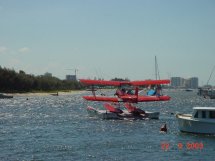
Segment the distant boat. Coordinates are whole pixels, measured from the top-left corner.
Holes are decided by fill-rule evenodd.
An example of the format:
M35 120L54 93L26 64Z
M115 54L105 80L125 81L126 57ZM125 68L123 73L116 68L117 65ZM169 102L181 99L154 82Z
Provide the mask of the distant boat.
M58 92L56 93L51 94L49 95L55 96L59 96Z
M190 92L194 91L193 90L193 89L188 88L186 89L185 90L185 91Z
M199 88L198 93L198 95L203 96L205 98L215 99L215 89L211 88L207 89L201 88Z
M215 99L215 89L209 85L209 82L212 76L214 71L215 71L215 65L212 70L206 85L204 88L199 88L198 93L198 95L203 96L205 98Z
M194 107L193 110L193 114L176 114L176 117L178 121L179 129L180 131L185 132L195 133L210 134L215 134L215 107Z
M0 93L0 99L8 99L13 98L13 96Z

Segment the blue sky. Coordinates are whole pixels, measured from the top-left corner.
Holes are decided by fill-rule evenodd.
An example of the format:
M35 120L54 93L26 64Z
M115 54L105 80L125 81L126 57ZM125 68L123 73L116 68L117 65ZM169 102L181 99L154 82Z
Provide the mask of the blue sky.
M115 77L128 78L132 80L149 79L155 78L154 69L154 57L157 56L161 79L176 76L180 76L185 78L194 77L199 77L199 81L200 85L206 83L212 69L215 64L215 0L105 0L0 0L0 65L3 67L14 68L16 71L23 70L27 73L38 75L50 72L54 75L62 79L68 74L74 74L74 70L65 70L78 68L78 78L88 78L101 77L105 79L110 79ZM215 72L211 79L210 83L215 85Z

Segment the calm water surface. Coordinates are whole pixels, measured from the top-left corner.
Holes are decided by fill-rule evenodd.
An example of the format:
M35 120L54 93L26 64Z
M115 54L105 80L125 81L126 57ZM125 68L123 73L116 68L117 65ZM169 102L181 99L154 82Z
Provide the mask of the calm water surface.
M163 161L170 160L215 160L215 136L188 134L179 132L177 123L174 114L178 112L183 113L192 113L192 106L215 106L215 100L205 99L197 96L195 92L171 91L165 91L172 97L172 101L166 102L138 103L140 108L152 111L160 111L160 120L138 120L134 121L128 120L102 120L95 118L91 118L87 115L86 108L87 103L81 99L82 94L74 94L56 97L52 96L31 96L28 101L24 96L18 96L8 100L0 100L0 161L27 160L43 161L78 160L85 160L106 161L144 160L155 161L159 160ZM205 146L201 149L188 149L185 145L189 143L201 143ZM159 128L165 123L167 123L168 133L166 134L159 133ZM179 143L184 144L181 149L177 148ZM101 103L92 103L93 105L99 107Z

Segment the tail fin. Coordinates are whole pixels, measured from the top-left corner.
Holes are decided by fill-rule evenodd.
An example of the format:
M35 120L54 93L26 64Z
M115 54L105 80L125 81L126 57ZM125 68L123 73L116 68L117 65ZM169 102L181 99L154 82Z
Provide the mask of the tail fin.
M136 111L137 108L134 106L133 106L129 103L125 103L124 105L127 109L129 113L130 111L130 113Z
M105 103L103 104L106 109L110 112L117 113L123 113L123 111L117 108L115 108L115 107L108 103Z
M128 112L133 113L145 114L145 111L136 107L130 103L126 103L123 105L127 108Z

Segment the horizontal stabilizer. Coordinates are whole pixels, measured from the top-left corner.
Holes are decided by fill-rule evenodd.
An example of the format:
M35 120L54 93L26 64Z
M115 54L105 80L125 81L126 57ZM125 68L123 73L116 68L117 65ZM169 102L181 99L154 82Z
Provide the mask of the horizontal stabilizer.
M110 112L117 113L123 113L123 111L119 109L108 103L104 103L104 107Z
M129 103L125 103L124 105L127 109L129 113L134 113L145 114L145 111L136 107Z
M98 101L113 102L119 102L118 98L116 97L111 97L97 96L83 96L84 99L90 101Z

